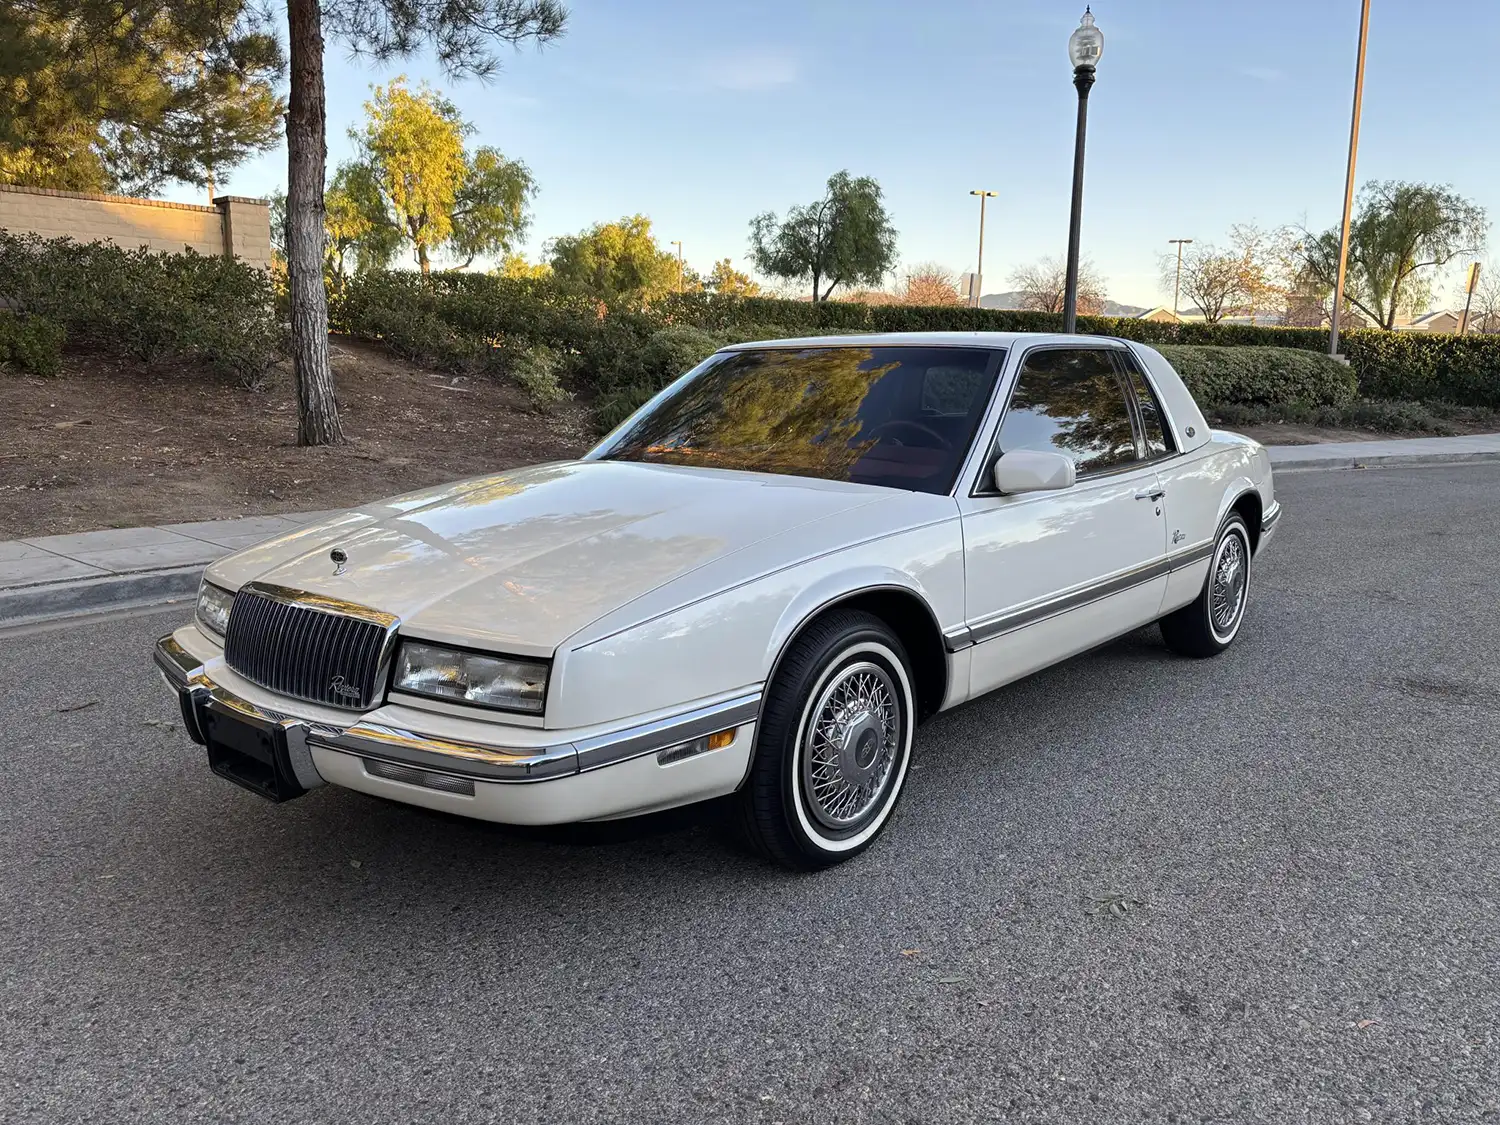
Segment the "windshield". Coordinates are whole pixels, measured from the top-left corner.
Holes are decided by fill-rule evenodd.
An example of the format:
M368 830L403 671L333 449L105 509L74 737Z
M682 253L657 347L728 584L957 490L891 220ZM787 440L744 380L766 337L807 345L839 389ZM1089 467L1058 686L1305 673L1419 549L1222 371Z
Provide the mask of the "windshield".
M804 476L943 494L950 491L989 399L1001 353L993 349L937 347L852 347L768 348L716 354L643 415L621 429L599 452L600 459L677 464Z

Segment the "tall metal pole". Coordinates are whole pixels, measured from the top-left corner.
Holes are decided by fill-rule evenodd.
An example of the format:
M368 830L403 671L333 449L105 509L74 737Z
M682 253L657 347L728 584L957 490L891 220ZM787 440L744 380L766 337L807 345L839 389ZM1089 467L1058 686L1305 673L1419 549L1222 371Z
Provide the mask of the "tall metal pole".
M980 189L974 189L969 194L979 196L981 201L977 266L971 293L971 307L980 307L982 292L983 256L984 248L985 206L987 198L998 196L997 192Z
M1467 280L1465 305L1459 329L1460 337L1466 335L1469 319L1473 294L1477 285L1481 267L1480 263L1476 261L1471 266Z
M671 244L677 247L679 269L678 284L677 288L679 293L684 292L685 282L685 275L683 253L683 245L681 241L677 240L673 240Z
M1192 243L1194 239L1171 239L1168 244L1177 244L1177 254L1176 271L1174 287L1174 302L1172 310L1174 316L1179 316L1180 298L1180 283L1182 263L1183 245Z
M1355 180L1356 161L1364 76L1370 0L1363 0L1360 27L1345 190L1342 218L1340 248L1330 325L1329 355L1337 355L1340 319L1346 276L1350 226Z
M985 209L987 196L981 193L980 198L980 219L976 271L974 283L973 302L974 307L978 308L982 291L983 255Z
M1071 208L1064 302L1064 334L1076 332L1077 296L1083 179L1088 96L1095 77L1094 66L1080 66L1075 68L1074 85L1078 92L1078 103Z

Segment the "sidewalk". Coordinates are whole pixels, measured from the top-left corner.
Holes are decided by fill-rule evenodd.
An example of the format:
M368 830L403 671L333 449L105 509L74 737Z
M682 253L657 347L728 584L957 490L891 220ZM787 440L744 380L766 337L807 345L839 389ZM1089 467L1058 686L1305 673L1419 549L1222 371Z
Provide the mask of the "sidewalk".
M312 512L98 531L0 542L0 625L10 625L61 616L161 602L194 595L204 566L218 558L334 513Z
M1500 458L1500 434L1478 435L1267 447L1274 469L1343 469L1395 464L1434 464Z
M308 512L101 531L0 542L0 628L94 612L155 604L194 596L203 568L215 559L334 513ZM1276 471L1295 471L1431 464L1500 459L1500 434L1268 447Z

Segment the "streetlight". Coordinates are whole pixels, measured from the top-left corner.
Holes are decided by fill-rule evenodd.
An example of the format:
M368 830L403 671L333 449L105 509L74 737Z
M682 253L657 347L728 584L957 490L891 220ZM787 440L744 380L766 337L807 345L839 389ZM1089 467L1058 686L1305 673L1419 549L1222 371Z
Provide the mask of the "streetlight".
M683 258L683 243L679 240L673 240L670 244L677 247L679 271L677 291L680 293L684 291L685 274Z
M1193 243L1194 239L1171 239L1168 243L1177 245L1176 277L1174 288L1174 302L1172 310L1175 317L1179 315L1180 291L1180 280L1182 264L1182 245Z
M1087 7L1079 26L1070 37L1068 46L1070 59L1074 67L1074 84L1078 94L1078 103L1064 309L1064 333L1073 333L1076 329L1076 319L1081 213L1088 94L1095 80L1096 65L1102 54L1104 37L1095 24L1090 7Z
M1343 207L1340 247L1330 324L1329 354L1337 357L1340 315L1345 285L1352 204L1354 191L1356 159L1364 75L1370 5L1369 0L1363 0L1359 37L1346 178L1346 188Z
M972 303L973 307L979 307L982 291L983 253L984 243L985 207L987 198L999 196L997 192L979 189L970 191L971 196L979 196L981 201L980 214L978 252L977 266L973 281Z

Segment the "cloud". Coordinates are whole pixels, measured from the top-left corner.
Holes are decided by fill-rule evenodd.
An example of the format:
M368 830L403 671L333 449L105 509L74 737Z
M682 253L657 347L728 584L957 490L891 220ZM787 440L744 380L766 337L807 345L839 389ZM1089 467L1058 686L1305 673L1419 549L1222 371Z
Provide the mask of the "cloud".
M1285 80L1288 76L1282 71L1271 67L1255 66L1242 66L1236 68L1238 73L1265 83L1277 83Z
M796 59L787 53L771 49L747 49L707 59L696 66L696 75L701 82L721 89L749 92L762 91L794 84L799 76L799 67Z

